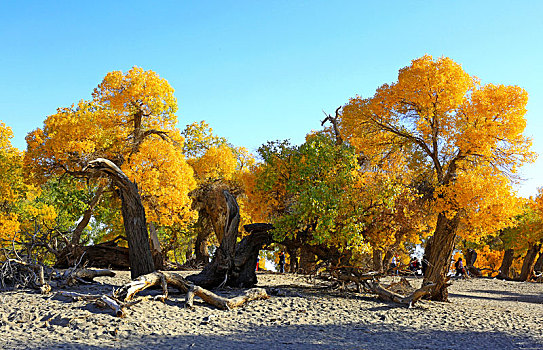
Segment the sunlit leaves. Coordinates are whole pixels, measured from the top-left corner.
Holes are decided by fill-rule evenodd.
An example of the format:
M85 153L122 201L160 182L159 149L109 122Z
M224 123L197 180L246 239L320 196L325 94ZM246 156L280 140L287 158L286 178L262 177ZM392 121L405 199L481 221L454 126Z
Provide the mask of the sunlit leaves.
M177 119L177 102L173 94L173 89L168 82L153 71L145 71L137 66L125 73L119 71L109 72L92 94L93 100L81 102L68 108L62 108L45 120L43 129L37 129L27 136L28 151L25 157L27 168L42 184L53 175L70 174L76 176L82 176L81 170L93 159L101 157L114 161L138 185L150 220L160 225L171 225L175 223L185 223L195 215L191 213L188 194L195 186L192 169L187 163L182 152L183 139L176 127ZM103 204L107 206L119 205L108 193ZM109 217L117 222L110 222L108 227L120 227L117 216L105 215L103 219Z
M460 232L464 238L474 239L478 236L499 230L511 224L510 218L518 213L518 208L512 188L512 176L520 165L534 159L534 153L530 151L531 140L522 135L526 124L524 116L526 111L527 93L519 87L498 85L481 85L479 79L466 73L459 64L446 57L435 59L427 55L412 61L411 65L400 70L397 82L381 86L372 98L355 97L344 107L341 117L341 128L347 139L371 164L380 167L392 164L391 170L405 174L407 178L428 183L432 189L435 213L445 213L449 219L459 214L463 219Z

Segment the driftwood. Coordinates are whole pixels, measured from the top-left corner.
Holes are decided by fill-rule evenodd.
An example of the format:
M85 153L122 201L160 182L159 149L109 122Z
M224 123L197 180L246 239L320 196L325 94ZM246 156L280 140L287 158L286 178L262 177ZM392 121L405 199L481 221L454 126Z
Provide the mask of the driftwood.
M432 283L426 284L418 289L413 288L407 280L402 277L399 282L392 283L387 286L382 285L378 279L384 275L376 271L363 273L354 268L350 268L348 273L344 271L337 270L332 272L332 277L344 290L347 283L353 283L357 286L357 291L360 292L362 287L368 292L376 295L381 301L392 302L407 305L411 308L422 298L430 295L435 285Z
M93 282L94 278L102 276L115 276L114 272L106 269L98 270L74 267L63 272L53 269L37 263L14 259L8 259L0 265L0 281L2 289L10 287L14 289L21 288L30 288L39 290L43 294L49 294L54 287L72 286L81 283L85 284Z
M129 248L118 246L117 243L118 237L114 240L88 246L78 246L74 247L70 250L66 249L57 257L57 261L54 267L63 268L67 268L74 265L78 260L82 260L87 266L96 267L108 267L120 269L126 269L130 267L129 258Z
M431 294L432 291L435 286L434 284L429 284L425 285L411 293L410 295L404 296L382 286L378 281L374 280L364 280L363 283L364 287L376 294L380 300L389 302L393 302L401 304L407 305L411 308L422 298Z
M195 296L200 297L203 301L220 309L225 310L235 308L253 300L269 299L269 297L264 289L260 288L254 288L246 291L240 296L232 298L224 298L208 290L194 284L188 281L179 274L171 272L154 272L154 273L143 275L118 289L113 294L116 299L126 302L132 300L138 292L142 291L150 287L159 286L162 288L163 294L155 298L163 301L168 297L168 286L173 287L186 294L185 306L188 308L193 308L193 300Z
M70 298L77 301L82 300L92 302L94 302L97 306L105 308L106 307L112 309L117 317L124 317L125 313L124 309L136 304L142 301L142 299L128 302L123 302L118 300L110 295L93 295L77 293L75 292L60 291L55 294L62 296Z

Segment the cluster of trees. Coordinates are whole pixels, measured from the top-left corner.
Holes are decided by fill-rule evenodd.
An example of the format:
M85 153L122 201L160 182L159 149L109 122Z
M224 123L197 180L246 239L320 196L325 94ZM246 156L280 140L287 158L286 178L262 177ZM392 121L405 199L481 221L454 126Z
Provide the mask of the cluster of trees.
M177 261L209 262L209 245L218 246L225 231L225 212L218 203L225 189L237 199L242 224L257 222L273 223L272 242L287 253L289 269L308 272L323 267L339 272L362 268L383 271L396 253L407 260L418 244L424 246L429 265L424 282L434 283L433 299L447 300L446 275L454 249L479 253L475 268L499 270L505 278L514 277L515 268L522 272L518 277L529 278L543 253L543 193L531 200L519 199L513 189L516 169L536 157L530 150L531 139L524 137L527 92L516 86L483 84L451 59L423 56L399 71L397 82L379 87L372 98L354 97L323 121L323 130L310 132L302 145L292 145L287 141L273 141L260 146L256 156L216 135L205 122L189 124L184 130L177 129L177 102L167 81L153 72L135 67L127 72L109 72L88 100L83 100L46 118L43 126L27 135L27 150L23 153L10 146L11 129L0 123L0 166L4 175L0 180L0 237L2 246L19 245L57 263L70 264L81 257L82 247L125 239L119 183L90 173L87 166L93 159L104 158L113 162L137 187L144 207L157 267L166 258Z

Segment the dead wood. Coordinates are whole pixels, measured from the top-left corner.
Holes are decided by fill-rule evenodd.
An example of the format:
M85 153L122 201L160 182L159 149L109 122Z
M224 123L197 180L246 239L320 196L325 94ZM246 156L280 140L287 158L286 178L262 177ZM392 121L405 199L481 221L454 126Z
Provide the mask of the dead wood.
M84 256L83 261L87 266L96 267L108 267L120 269L126 269L130 267L129 254L129 248L118 246L115 240L88 246L79 246L75 247L71 250L65 250L57 257L57 261L54 267L61 268L67 268L73 265Z
M51 291L51 287L46 280L45 271L46 267L40 264L25 261L17 259L8 259L0 265L0 283L1 289L14 288L12 289L27 288L38 289L43 294L47 294Z
M116 299L110 295L97 295L76 293L76 292L59 291L56 294L61 296L70 298L77 301L81 300L95 303L97 306L105 308L106 307L112 309L117 317L124 317L125 315L124 309L136 304L142 301L142 299L134 301L127 302L123 302Z
M395 292L384 287L376 280L366 280L362 282L366 288L376 294L380 300L389 302L393 302L401 304L407 305L411 308L422 298L431 294L433 289L436 286L433 284L429 284L425 285L411 293L410 295L404 296Z
M37 263L14 259L9 259L0 265L0 280L2 289L10 288L14 289L25 288L39 289L42 294L47 294L51 292L53 287L73 286L81 283L85 284L92 283L96 277L105 276L116 276L113 271L105 269L99 270L89 269L84 267L80 268L76 266L62 272Z
M141 276L116 290L113 295L117 299L125 301L129 301L133 299L137 293L151 287L161 286L163 294L156 299L163 300L167 299L168 291L168 286L174 287L183 293L186 293L185 306L189 308L193 308L193 301L195 296L200 297L204 302L223 310L231 309L242 305L253 300L267 299L268 296L265 290L261 288L255 288L247 290L240 296L232 298L224 298L202 287L195 285L176 273L160 271Z

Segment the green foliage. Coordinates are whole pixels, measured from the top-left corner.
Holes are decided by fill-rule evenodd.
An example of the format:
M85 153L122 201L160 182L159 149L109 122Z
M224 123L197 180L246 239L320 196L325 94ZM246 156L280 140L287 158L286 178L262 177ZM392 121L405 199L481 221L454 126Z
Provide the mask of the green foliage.
M266 196L269 204L273 207L272 218L276 227L275 235L277 240L292 239L303 239L312 244L326 243L344 248L350 245L360 245L363 239L360 234L361 224L356 212L361 208L351 201L350 191L355 185L358 168L357 160L353 149L347 146L336 146L333 140L323 134L315 134L309 136L306 142L300 146L291 146L287 141L269 142L258 149L259 154L264 161L257 177L257 190L262 196ZM302 233L310 233L307 238L302 238Z

